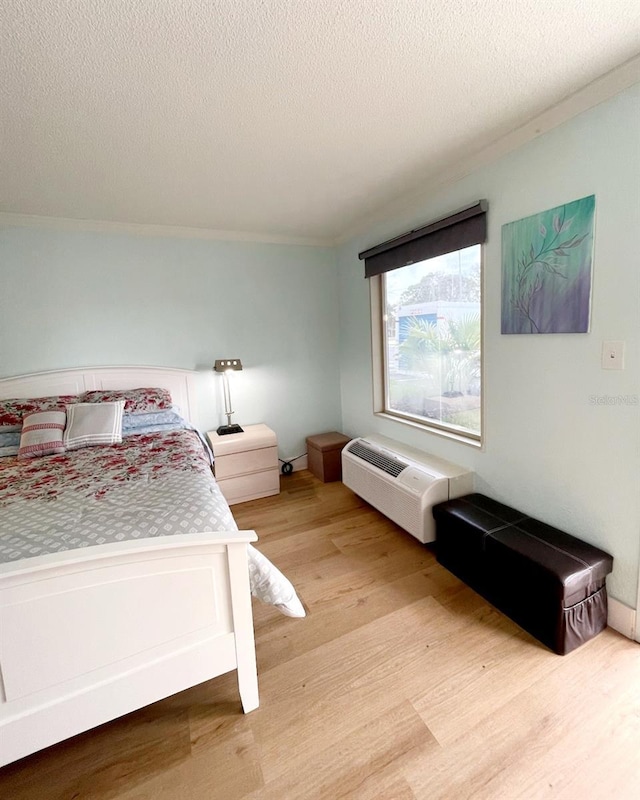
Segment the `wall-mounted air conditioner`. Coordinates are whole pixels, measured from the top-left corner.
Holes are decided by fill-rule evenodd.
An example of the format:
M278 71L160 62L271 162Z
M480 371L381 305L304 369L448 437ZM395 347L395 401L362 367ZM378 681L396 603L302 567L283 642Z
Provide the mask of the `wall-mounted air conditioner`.
M342 471L343 481L346 486L423 543L435 541L435 524L431 511L435 504L473 492L474 473L468 469L378 435L372 435L351 440L342 451Z

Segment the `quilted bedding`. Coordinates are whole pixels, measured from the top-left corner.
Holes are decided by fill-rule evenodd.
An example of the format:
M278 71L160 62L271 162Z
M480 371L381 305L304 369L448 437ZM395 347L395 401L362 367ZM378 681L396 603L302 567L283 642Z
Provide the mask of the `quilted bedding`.
M103 447L90 447L67 453L26 460L11 457L0 459L0 563L89 546L132 539L200 532L238 529L229 508L212 476L208 458L196 432L189 430L174 430L126 437L121 444ZM304 616L305 612L290 581L254 547L248 546L251 593L290 616Z

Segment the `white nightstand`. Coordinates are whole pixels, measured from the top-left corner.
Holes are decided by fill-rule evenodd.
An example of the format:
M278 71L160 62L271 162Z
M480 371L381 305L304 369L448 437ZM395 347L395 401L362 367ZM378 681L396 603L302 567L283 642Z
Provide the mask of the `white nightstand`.
M276 434L265 424L243 426L245 432L220 436L214 431L207 432L207 437L211 445L215 459L214 469L217 482L230 505L276 494L280 491Z

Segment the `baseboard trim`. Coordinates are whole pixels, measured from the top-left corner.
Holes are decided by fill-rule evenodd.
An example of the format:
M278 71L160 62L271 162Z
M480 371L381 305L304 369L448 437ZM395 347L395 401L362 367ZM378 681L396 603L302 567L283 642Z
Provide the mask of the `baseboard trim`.
M633 640L635 639L636 616L636 610L612 598L608 597L608 626L612 628L626 637Z
M292 462L294 472L308 469L308 458L306 454Z

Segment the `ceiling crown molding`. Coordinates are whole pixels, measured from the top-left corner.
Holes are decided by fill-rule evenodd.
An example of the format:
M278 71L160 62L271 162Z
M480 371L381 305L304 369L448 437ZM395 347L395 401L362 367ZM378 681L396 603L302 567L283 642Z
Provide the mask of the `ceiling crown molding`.
M22 214L7 212L0 212L0 227L18 227L65 231L89 232L111 234L124 234L141 236L259 243L319 247L329 247L333 244L332 240L302 237L296 237L239 231L227 231L202 228L130 223L95 220L85 220Z

